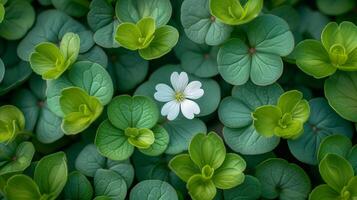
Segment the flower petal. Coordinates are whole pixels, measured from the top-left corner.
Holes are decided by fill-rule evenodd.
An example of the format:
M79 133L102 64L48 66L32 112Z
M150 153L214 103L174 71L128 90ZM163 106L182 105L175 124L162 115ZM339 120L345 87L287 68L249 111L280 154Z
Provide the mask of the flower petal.
M154 93L154 97L157 101L164 102L168 102L172 100L174 100L175 93L172 88L165 84L157 84L155 88L156 90L155 95Z
M183 92L185 89L188 83L188 76L186 72L181 72L179 75L178 72L173 72L171 75L170 80L173 87L176 92Z
M194 114L199 114L200 112L200 110L199 105L195 102L191 100L186 99L182 102L181 103L181 109L184 116L188 119L192 119L194 118Z
M164 116L168 116L167 117L168 120L172 120L176 119L180 111L180 103L176 101L171 101L164 104L164 105L161 110L161 114Z
M189 83L185 89L184 92L185 97L191 99L197 99L203 96L204 92L204 91L202 88L201 90L202 84L200 81L193 81Z

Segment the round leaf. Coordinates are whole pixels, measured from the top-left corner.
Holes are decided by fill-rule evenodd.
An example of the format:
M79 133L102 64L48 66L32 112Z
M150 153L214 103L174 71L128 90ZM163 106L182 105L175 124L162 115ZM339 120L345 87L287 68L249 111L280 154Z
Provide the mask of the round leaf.
M306 200L311 189L311 185L310 180L306 173L300 167L295 164L291 164L284 160L272 158L267 160L263 162L257 166L255 176L258 178L262 185L262 197L269 199L273 199L278 198L282 200L288 200L292 199L299 200Z
M77 17L81 17L87 14L90 1L88 0L51 0L54 7L59 10L63 11L69 15L72 16Z
M175 190L171 185L166 182L159 180L147 180L140 182L131 190L129 199L132 200L140 200L144 199L149 200L158 200L156 199L165 200L178 200L178 198L177 194Z
M143 153L147 155L154 156L156 156L162 154L166 149L169 143L169 136L167 132L162 126L158 125L156 125L151 129L154 134L155 139L153 144L148 148L144 149L138 149Z
M91 184L87 178L82 174L79 172L75 171L70 174L69 175L68 181L64 189L64 196L66 199L77 200L91 200L93 195L93 190Z
M209 8L209 0L186 0L182 3L181 10L181 21L184 28L186 34L188 38L195 42L199 44L218 45L222 43L228 39L233 29L229 26L224 24L211 15Z
M224 198L226 200L236 200L240 199L249 200L254 200L259 199L259 198L261 195L261 185L258 179L252 176L248 175L244 177L246 178L245 179L244 182L240 185L231 189L227 190L223 190Z
M14 199L33 200L37 200L41 198L41 195L38 187L36 184L30 177L20 174L21 175L16 175L11 177L7 182L7 184L4 189L5 192L8 199Z
M304 131L302 135L297 139L293 140L288 140L288 145L291 152L294 156L296 158L302 162L314 165L318 164L317 156L317 152L321 142L324 138L330 135L338 135L336 134L344 135L348 137L352 137L353 131L352 124L338 116L330 107L327 102L324 98L316 98L309 101L310 109L310 116L308 121L304 125Z
M110 170L100 169L95 173L94 180L95 196L106 196L110 199L124 200L127 192L127 187L125 182L123 178L119 175L113 171Z

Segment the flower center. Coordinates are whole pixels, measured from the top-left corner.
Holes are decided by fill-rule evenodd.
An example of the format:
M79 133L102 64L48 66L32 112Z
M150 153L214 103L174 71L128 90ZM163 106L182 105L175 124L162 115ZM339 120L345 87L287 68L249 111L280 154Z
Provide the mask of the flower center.
M175 100L179 102L181 102L185 100L185 97L183 93L181 92L176 92L175 95Z

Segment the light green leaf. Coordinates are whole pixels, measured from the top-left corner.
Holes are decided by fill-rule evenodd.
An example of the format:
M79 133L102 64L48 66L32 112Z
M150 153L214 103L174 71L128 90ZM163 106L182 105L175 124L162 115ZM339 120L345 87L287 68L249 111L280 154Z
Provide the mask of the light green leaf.
M295 139L299 137L302 134L303 130L303 124L300 120L292 119L291 115L289 114L285 114L281 120L281 125L280 125L275 128L275 132L276 136L281 137L285 139ZM289 116L285 118L284 116Z
M351 178L347 185L347 186L344 187L341 193L342 196L347 196L352 197L352 200L357 197L357 176L353 176L355 177Z
M82 89L78 87L69 87L61 91L60 102L61 109L64 114L64 116L61 127L65 133L70 135L79 133L88 128L90 124L96 120L100 115L102 113L103 107L97 97L90 96Z
M132 23L122 23L117 27L115 39L120 45L130 50L136 50L140 48L141 44L139 40L142 36L142 34L138 26Z
M221 166L225 159L226 151L222 138L219 137L216 133L212 132L211 132L206 135L202 133L201 133L194 136L189 145L189 154L193 162L201 169L206 165L207 165L215 169L219 168Z
M154 38L154 34L156 30L155 22L154 19L149 17L150 18L144 18L140 20L137 24L138 29L139 28L141 35L138 39L139 39L140 44L140 48L138 49L143 49L148 47L151 43L151 42Z
M323 139L318 150L317 157L319 162L320 161L328 154L332 154L330 153L336 154L344 158L348 158L347 157L350 152L352 148L352 144L351 140L347 137L343 135L332 135Z
M303 99L303 94L299 91L295 90L291 90L286 92L280 96L277 105L281 110L283 114L288 113L290 113L292 118L295 120L299 120L303 123L307 121L309 117L310 113L310 109L307 101Z
M95 173L94 180L95 196L106 196L110 199L120 200L124 200L127 192L127 187L125 182L123 178L118 174L111 170L101 169L100 169Z
M20 200L18 199L25 200L37 200L41 199L41 195L38 187L34 181L29 177L25 175L19 174L21 175L15 175L10 178L7 182L7 184L4 189L7 199L12 200Z
M259 133L266 137L272 137L275 133L275 129L278 125L279 127L279 122L282 117L282 113L280 109L278 107L270 105L265 105L267 106L262 106L257 108L252 114L252 115L254 119L253 123L255 128L257 131Z
M5 8L3 4L1 2L0 5L0 23L4 20L5 14Z
M145 180L141 182L140 182L133 188L132 189L130 193L130 200L144 200L142 199L149 200L159 200L157 199L164 200L178 200L178 196L176 191L174 187L173 187L168 183L164 181L158 180Z
M25 129L25 119L23 114L17 107L10 105L5 105L0 107L0 142L9 142L15 139L16 135Z
M331 107L343 118L353 122L357 122L357 100L356 102L357 96L357 72L343 72L339 71L325 81L324 89L325 95Z
M203 176L199 174L191 177L188 181L187 186L189 193L193 200L211 200L216 196L217 190L212 180L206 179L202 177Z
M69 64L70 65L74 63L77 59L79 53L80 47L80 39L79 35L71 32L67 32L63 37L60 44L60 50L64 58Z
M231 153L228 153L225 158L224 162L223 163L219 168L215 170L212 179L216 187L220 189L229 189L237 186L244 182L245 177L243 173L246 167L246 164L244 160L239 155Z
M12 158L11 157L12 160L6 164L7 165L1 167L0 171L0 175L3 175L16 172L21 172L30 166L33 157L35 153L35 149L33 144L29 142L22 142L17 146L16 151Z
M112 125L109 121L110 120L104 120L98 128L95 140L95 144L98 149L99 152L104 156L113 160L124 160L130 157L132 154L134 150L134 146L129 143L128 139L123 130L117 128Z
M178 41L179 35L178 31L174 27L166 25L157 29L156 29L155 33L152 39L148 45L144 44L143 48L139 48L139 53L144 59L149 60L158 58L164 55L170 51L175 46Z
M139 151L147 155L152 156L156 156L162 154L166 149L169 143L169 136L167 132L162 126L158 125L155 125L151 130L153 133L155 138L154 139L154 143L153 143L147 148L139 148Z
M58 197L64 187L66 183L68 174L66 157L65 153L61 152L56 152L58 153L51 154L43 157L38 163L35 169L34 175L34 179L37 184L38 185L42 195L46 194L52 196L52 198Z
M136 128L152 128L157 123L159 116L159 112L157 107L155 103L150 98L143 96L137 96L131 97L127 95L122 95L114 98L111 102L108 107L108 118L113 125L118 128L124 130L129 127Z
M155 139L154 134L150 129L144 128L139 129L137 128L133 128L127 127L124 132L126 134L124 135L128 137L128 142L132 145L140 149L144 149L148 148L153 144Z
M296 57L296 63L297 65L303 72L316 78L323 78L332 75L337 69L330 62L329 56L328 53L323 47L320 42L319 42L315 40L304 40L297 45L295 51L294 49L294 54Z
M62 90L68 87L72 87L72 86L81 88L91 96L97 97L101 104L104 105L108 104L112 98L113 94L113 83L109 74L102 66L96 63L91 62L87 61L80 61L73 64L70 70L69 70L58 79L49 81L47 83L47 89L46 91L48 108L58 116L63 117L64 115L61 108L60 103L60 98Z
M183 181L188 182L189 178L196 174L200 174L201 172L197 165L193 162L188 154L181 154L176 156L170 160L169 165L170 169L179 177L180 177Z
M339 193L335 191L330 187L328 185L324 184L325 185L320 185L313 189L309 196L309 200L335 200L339 198Z
M118 19L122 22L129 22L136 23L143 18L150 17L154 19L157 27L160 27L166 24L170 19L172 12L172 8L171 4L169 0L148 0L144 1L138 0L118 0L115 6L115 12Z
M335 154L327 154L321 161L319 165L319 168L320 174L324 181L333 189L337 192L338 192L342 191L343 187L347 185L348 181L354 176L354 172L352 167L347 160Z
M64 198L74 200L91 200L93 195L93 190L91 184L87 178L84 175L77 171L75 171L71 173L70 172L68 180L64 189Z
M247 23L257 17L263 7L263 0L251 0L245 1L245 5L241 5L241 2L238 0L210 0L210 10L212 14L213 15L225 23L231 25L239 25Z

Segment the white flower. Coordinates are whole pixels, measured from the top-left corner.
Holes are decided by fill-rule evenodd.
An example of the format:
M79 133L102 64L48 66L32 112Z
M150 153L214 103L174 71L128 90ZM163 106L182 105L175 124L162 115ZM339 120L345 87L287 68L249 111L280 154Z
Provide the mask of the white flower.
M160 113L164 116L167 116L167 120L174 120L179 115L180 109L185 117L189 119L193 119L195 114L200 114L200 109L197 103L189 99L198 99L203 96L205 90L201 89L202 85L200 81L193 81L189 83L188 77L187 73L183 72L179 73L174 71L171 75L170 79L173 89L168 85L160 83L155 86L156 91L154 95L155 99L161 102L166 102L162 108Z

